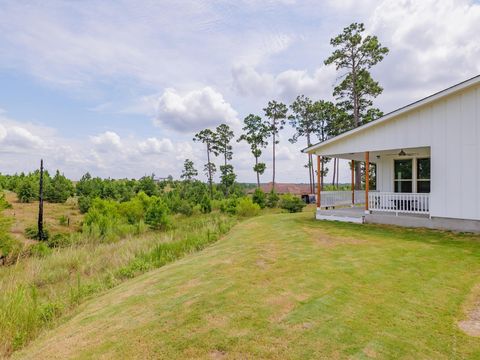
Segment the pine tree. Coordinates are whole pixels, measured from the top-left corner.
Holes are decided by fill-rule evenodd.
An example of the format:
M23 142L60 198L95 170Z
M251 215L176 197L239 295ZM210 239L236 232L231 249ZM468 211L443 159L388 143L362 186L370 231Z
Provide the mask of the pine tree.
M346 71L342 80L334 89L333 95L336 97L339 106L343 108L350 116L347 129L351 129L362 125L382 115L381 111L372 107L374 98L381 94L383 90L379 83L373 80L369 71L372 67L381 61L388 52L388 48L382 46L376 36L370 35L364 36L365 26L361 23L354 23L344 29L342 33L331 39L330 43L335 49L331 56L324 61L325 65L334 64L337 70ZM361 185L361 179L360 162L356 166L356 185L359 189Z
M264 148L268 145L267 138L269 136L268 127L262 120L260 116L249 114L244 120L245 125L242 129L244 132L237 141L246 141L250 145L251 151L255 159L255 164L253 169L256 174L257 180L257 187L260 188L260 177L264 172L266 168L265 163L258 161L262 153L262 148Z
M272 136L272 190L275 191L276 158L276 146L279 142L277 138L279 133L284 127L286 121L288 109L286 105L280 102L274 101L270 101L265 109L264 107L265 116L270 120L266 124L270 135Z

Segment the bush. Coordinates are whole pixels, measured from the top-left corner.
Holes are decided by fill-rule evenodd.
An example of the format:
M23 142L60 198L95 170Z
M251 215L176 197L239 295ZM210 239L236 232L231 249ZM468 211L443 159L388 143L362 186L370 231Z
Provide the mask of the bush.
M12 208L12 205L6 200L5 195L4 193L0 193L0 212L4 210L4 209L8 209Z
M178 212L186 216L191 216L193 213L193 208L189 202L185 200L182 200L179 205L178 208Z
M291 213L301 212L302 210L306 205L300 198L291 194L286 194L281 197L280 202L280 206L281 208L286 210Z
M150 200L146 201L141 197L136 196L136 197L129 201L125 202L119 204L119 211L122 216L126 219L129 224L135 224L139 222L144 219L145 214L147 207L148 209L149 201Z
M200 204L200 208L202 213L206 214L211 212L212 210L212 206L211 201L208 197L207 195L204 195Z
M265 208L267 199L266 196L266 195L261 188L256 188L255 191L252 196L253 203L258 204L261 209Z
M146 212L145 217L145 223L148 224L152 228L158 230L162 229L166 229L170 224L170 220L168 215L169 211L168 207L162 199L157 197L152 197L152 201L149 207Z
M48 239L47 243L50 248L62 248L70 246L72 244L72 240L70 236L67 234L60 234L60 233L52 236Z
M98 198L93 200L89 209L84 218L83 231L93 237L104 237L116 234L119 232L120 219L120 215L117 202L110 200L103 200Z
M249 217L256 216L259 214L260 210L260 206L252 201L253 200L247 197L244 197L238 201L236 208L236 211L237 215L244 217Z
M238 199L235 197L231 197L233 198L223 199L220 205L220 210L221 212L233 215L236 214L236 208L238 203Z
M21 181L17 189L17 195L20 202L25 203L29 203L37 199L38 197L38 192L37 187L32 179L28 178L25 178L25 179Z
M61 215L58 220L60 225L63 226L68 226L69 224L69 220L68 216L64 215Z
M269 208L273 208L277 207L279 201L279 197L276 192L272 190L268 195L266 204Z
M78 206L81 213L84 214L88 212L92 203L92 198L88 196L80 196L78 199Z
M33 239L38 240L38 229L37 225L33 225L25 228L25 236L30 239ZM49 231L44 226L43 232L44 236L44 240L48 240L49 236Z
M29 251L32 256L39 257L41 258L46 256L50 254L52 251L48 246L48 245L43 242L40 242L30 246Z
M45 191L45 200L54 203L64 203L68 198L74 194L74 187L73 183L57 170L55 176L46 184Z

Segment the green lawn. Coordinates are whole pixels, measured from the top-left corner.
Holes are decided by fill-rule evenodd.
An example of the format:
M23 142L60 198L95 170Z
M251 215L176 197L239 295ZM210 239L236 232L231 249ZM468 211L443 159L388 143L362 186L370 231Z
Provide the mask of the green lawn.
M30 358L169 358L277 358L281 359L332 358L392 358L425 359L480 358L480 338L469 337L458 329L457 322L465 317L465 308L475 300L471 294L472 288L479 283L480 263L480 238L476 236L376 226L313 221L311 213L266 215L240 223L224 238L201 252L190 255L176 262L133 279L82 305L68 321L42 336L16 356Z

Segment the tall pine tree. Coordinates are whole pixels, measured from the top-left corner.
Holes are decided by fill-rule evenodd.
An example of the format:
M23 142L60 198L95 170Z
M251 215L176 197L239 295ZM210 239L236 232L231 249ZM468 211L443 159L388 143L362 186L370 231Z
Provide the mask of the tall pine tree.
M373 80L370 73L370 69L382 60L389 50L381 45L377 37L373 35L364 35L365 28L363 23L354 23L343 29L342 33L331 39L330 43L335 49L330 57L325 60L325 65L334 64L337 70L345 72L342 80L334 89L334 95L338 102L338 105L351 115L347 127L350 129L360 126L382 115L381 111L373 107L373 99L384 91L377 81ZM356 166L356 187L360 189L361 183L361 175L360 162Z

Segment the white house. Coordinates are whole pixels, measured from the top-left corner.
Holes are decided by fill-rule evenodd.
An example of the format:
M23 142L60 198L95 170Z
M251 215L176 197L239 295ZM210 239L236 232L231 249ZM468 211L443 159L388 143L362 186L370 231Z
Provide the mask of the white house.
M365 191L339 192L317 192L317 218L361 222L369 222L471 231L480 231L480 75L394 111L372 122L310 147L302 151L319 157L339 158L376 164L376 190L366 187ZM338 208L351 202L352 207Z

